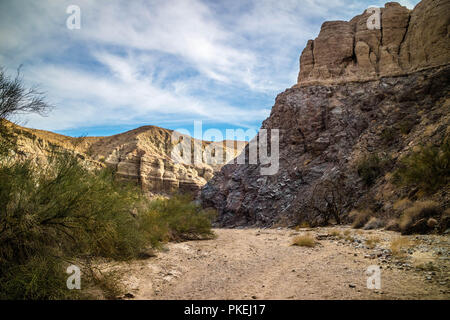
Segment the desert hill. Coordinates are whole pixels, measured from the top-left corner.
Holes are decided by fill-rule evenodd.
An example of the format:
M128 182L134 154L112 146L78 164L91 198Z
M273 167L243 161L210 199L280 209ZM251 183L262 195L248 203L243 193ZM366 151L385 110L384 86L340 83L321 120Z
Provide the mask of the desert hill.
M14 134L17 144L15 155L18 159L32 159L39 163L46 163L49 152L53 149L74 150L82 160L94 167L102 167L107 166L116 170L118 177L136 182L141 185L144 191L151 193L170 193L174 191L198 191L200 187L204 185L223 164L219 163L194 163L190 164L176 163L171 156L171 152L174 145L171 140L173 131L153 126L145 126L120 134L104 137L84 137L76 138L58 134L48 131L27 128L8 122L7 126ZM204 154L206 147L223 148L223 154L229 153L234 157L245 147L246 142L236 141L233 149L227 148L226 142L211 142L192 139L192 143L199 145Z

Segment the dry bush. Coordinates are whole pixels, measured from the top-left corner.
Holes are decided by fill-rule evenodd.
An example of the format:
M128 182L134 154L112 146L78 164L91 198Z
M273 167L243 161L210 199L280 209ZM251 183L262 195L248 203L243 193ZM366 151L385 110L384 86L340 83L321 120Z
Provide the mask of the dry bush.
M352 242L356 239L351 235L346 235L344 239L348 241Z
M399 227L402 233L406 233L415 232L412 229L415 223L422 219L423 219L438 215L441 213L441 209L438 204L432 201L416 201L411 207L403 211L403 213L399 220ZM415 231L420 231L419 229Z
M405 250L413 246L413 242L407 238L405 237L399 237L391 241L390 248L392 255L397 257L401 257L405 256L405 254L404 250Z
M403 211L412 206L413 204L414 203L407 198L405 198L400 200L399 200L394 203L393 206L394 209L399 211Z
M400 231L400 229L398 219L393 218L393 219L388 220L385 227L386 230L395 231Z
M295 228L296 231L299 231L301 229L309 228L311 227L309 223L304 221L302 222L298 225Z
M331 236L336 238L341 239L343 238L343 236L341 232L337 230L332 230L330 233Z
M9 119L19 114L33 113L44 114L54 107L45 102L45 95L36 88L38 87L26 88L23 83L23 79L20 73L20 67L15 78L13 78L7 75L5 69L0 67L0 119Z
M373 212L369 209L365 209L361 210L352 210L349 215L349 218L353 221L352 226L354 228L362 228L369 220L373 215Z
M328 225L333 219L336 224L341 224L344 213L348 210L349 201L346 192L345 182L345 177L340 177L333 180L325 180L319 183L315 186L309 202L309 208L316 214L317 220L319 225Z
M378 229L384 227L385 224L383 220L380 219L375 217L371 217L367 223L365 224L363 229L365 230L369 230Z
M312 247L313 247L316 245L316 241L315 240L312 236L308 235L302 235L294 238L292 244L293 246Z
M439 227L439 231L441 232L445 232L446 230L450 228L450 208L447 208L442 215Z
M372 237L368 239L367 238L366 243L367 247L371 249L375 248L376 244L380 242L380 239L377 237Z

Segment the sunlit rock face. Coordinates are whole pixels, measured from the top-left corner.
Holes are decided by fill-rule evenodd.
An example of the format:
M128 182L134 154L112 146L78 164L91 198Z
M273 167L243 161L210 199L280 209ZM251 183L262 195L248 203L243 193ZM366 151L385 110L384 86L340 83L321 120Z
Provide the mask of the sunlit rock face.
M209 157L207 162L204 154L207 150L222 148L222 154L229 153L233 159L246 144L238 141L233 148L227 148L226 144L203 141L184 136L185 139L190 139L192 146L192 155L194 148L198 148L202 161L180 161L177 154L172 152L178 141L173 141L172 135L173 131L153 126L146 126L125 133L101 139L89 146L89 153L93 159L104 162L108 166L116 169L118 177L139 183L143 190L152 193L164 193L168 194L179 191L196 193L225 163Z
M298 78L298 85L319 84L327 84L354 81L372 80L387 76L402 75L425 68L438 66L448 63L448 55L450 43L450 15L450 2L445 0L424 0L411 11L395 2L390 2L380 9L378 18L375 11L367 11L349 21L339 21L325 22L322 26L319 36L314 40L309 41L300 58L300 70ZM372 21L378 21L376 25L371 26Z
M194 145L198 148L200 161L183 162L176 153L171 153L177 141L172 141L172 135L173 131L153 126L146 126L120 134L107 137L95 137L73 138L46 131L24 128L8 122L8 127L12 129L17 140L17 151L13 156L18 159L31 159L41 166L45 165L52 150L56 148L74 151L87 166L94 168L109 167L115 170L118 178L134 182L142 187L144 191L150 194L169 194L177 191L196 193L224 164L226 152L232 159L244 148L245 142L234 142L228 145L220 142L214 143L193 139L187 136L184 137L192 142L192 150ZM206 160L205 153L213 150L217 151L222 150L224 161L210 157Z

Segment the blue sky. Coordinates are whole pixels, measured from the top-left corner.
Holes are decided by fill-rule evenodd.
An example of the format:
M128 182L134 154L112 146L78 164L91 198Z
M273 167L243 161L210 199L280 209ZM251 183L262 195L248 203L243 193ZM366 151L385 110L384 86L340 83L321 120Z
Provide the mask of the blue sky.
M192 132L193 121L202 121L204 128L216 128L220 130L238 128L258 130L263 120L268 117L276 95L295 84L299 68L299 56L307 41L316 37L323 22L327 20L348 20L372 5L383 6L385 1L337 0L240 0L207 1L197 0L69 0L0 0L0 65L13 75L20 64L24 80L28 85L38 85L56 108L45 117L30 115L15 120L27 126L74 136L89 135L112 135L144 125L155 125L172 129L184 128ZM73 4L81 8L81 30L68 30L66 8ZM397 1L411 9L420 1L416 0Z

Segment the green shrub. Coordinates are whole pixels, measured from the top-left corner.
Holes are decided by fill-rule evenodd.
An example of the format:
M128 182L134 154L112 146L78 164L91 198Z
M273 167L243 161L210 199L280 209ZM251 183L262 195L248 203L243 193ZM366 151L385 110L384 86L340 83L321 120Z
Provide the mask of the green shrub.
M7 265L1 264L0 299L2 300L9 299L19 300L27 299L25 300L64 299L77 299L83 297L78 290L68 290L66 286L67 275L64 268L64 263L59 259L47 254L45 255L32 255L26 262L19 264L15 264L11 263Z
M401 160L399 168L396 171L394 175L394 182L400 185L411 186L416 186L426 193L430 194L438 190L442 187L448 184L450 175L450 139L447 138L438 146L433 145L423 146L417 151L412 153Z
M396 140L397 136L397 131L395 128L391 127L387 127L386 129L385 127L381 133L380 137L384 145L390 145Z
M202 210L198 205L194 203L189 195L176 195L169 199L155 199L150 205L150 212L147 217L150 221L159 220L159 223L149 223L154 226L157 225L159 229L156 233L162 233L162 240L177 241L198 239L211 237L213 234L211 230L211 220L214 218L215 212L208 210Z
M65 281L67 277L65 270L68 261L89 261L93 257L101 257L118 260L129 260L135 258L149 246L158 247L162 241L177 240L211 235L210 213L204 212L187 197L175 197L171 199L149 201L136 186L116 181L113 171L106 169L88 169L75 154L68 152L54 152L50 158L47 166L37 168L31 161L17 162L7 165L0 166L0 247L0 299L62 299L79 297L66 288Z
M405 135L409 134L414 126L416 122L414 119L403 119L398 125L398 127L401 133Z
M366 186L370 186L374 184L378 178L383 172L389 161L389 160L385 158L381 158L378 154L370 154L366 156L358 163L357 168L358 175L362 178L363 181Z

